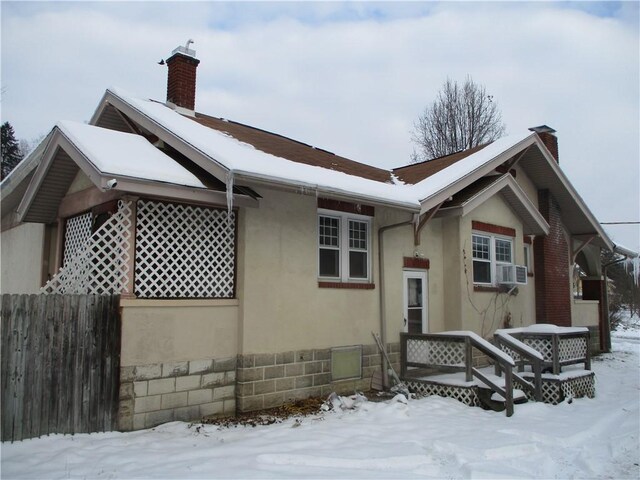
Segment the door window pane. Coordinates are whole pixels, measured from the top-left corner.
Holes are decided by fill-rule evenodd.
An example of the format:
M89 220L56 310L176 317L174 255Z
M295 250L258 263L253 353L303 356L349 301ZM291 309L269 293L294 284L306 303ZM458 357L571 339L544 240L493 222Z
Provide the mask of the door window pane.
M422 333L422 308L410 308L408 311L408 333Z
M422 307L422 280L417 278L409 278L407 286L408 290L408 305L411 309L411 307Z

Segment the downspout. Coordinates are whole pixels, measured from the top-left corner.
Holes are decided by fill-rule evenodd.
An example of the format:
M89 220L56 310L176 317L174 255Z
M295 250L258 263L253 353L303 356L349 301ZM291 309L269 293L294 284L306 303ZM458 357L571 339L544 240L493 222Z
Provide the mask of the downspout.
M413 225L413 220L402 222L381 227L378 231L378 252L379 274L379 285L380 325L380 336L382 344L385 348L387 344L386 323L385 287L384 266L384 256L383 233L388 230L404 226ZM388 388L389 384L388 373L388 368L391 366L387 364L383 354L382 363L382 376L383 388Z

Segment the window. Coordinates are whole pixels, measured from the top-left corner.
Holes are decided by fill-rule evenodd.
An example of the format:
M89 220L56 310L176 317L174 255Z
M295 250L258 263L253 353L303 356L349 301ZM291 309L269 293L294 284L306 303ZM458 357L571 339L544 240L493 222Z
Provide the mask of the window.
M340 238L340 219L335 217L321 216L319 218L319 275L329 277L340 277L340 271L339 258L340 248L339 240Z
M318 215L318 267L319 277L324 278L343 281L368 281L370 277L370 218L358 215L332 211L328 213L323 212Z
M476 235L472 235L473 253L473 279L474 283L491 283L491 258L490 237Z
M495 276L496 266L513 264L513 241L509 239L491 236L487 235L473 234L472 239L473 273L473 279L474 283L483 284L493 284Z

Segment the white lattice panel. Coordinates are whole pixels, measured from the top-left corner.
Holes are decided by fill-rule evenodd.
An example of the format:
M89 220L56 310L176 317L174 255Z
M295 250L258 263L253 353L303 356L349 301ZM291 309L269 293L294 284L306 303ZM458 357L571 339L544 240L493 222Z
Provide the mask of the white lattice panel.
M576 398L587 397L592 399L595 395L595 375L592 373L588 373L583 376L563 380L543 378L541 386L542 394L542 402L557 405L569 397ZM527 389L523 389L529 400L534 400L533 392L531 392ZM533 383L533 374L526 374L527 378ZM516 378L514 382L519 384Z
M91 235L92 225L92 214L90 212L73 217L67 218L65 226L63 264L66 265L76 254L76 253L85 248Z
M469 406L481 406L477 396L476 387L466 387L447 385L417 381L410 381L405 382L410 390L418 396L426 396L435 395L448 398L453 398Z
M551 338L531 338L525 337L520 339L525 344L541 353L545 362L553 362L553 344Z
M559 358L560 362L567 361L584 359L587 355L587 339L584 337L564 338L560 337L558 346L559 352Z
M44 293L63 294L67 293L84 294L88 293L93 294L116 293L127 292L129 273L129 261L130 233L132 222L131 202L120 201L118 205L118 211L87 239L84 245L76 250L75 254L69 258L64 267L40 290Z
M500 342L499 345L500 349L505 353L509 355L516 363L521 361L522 359L519 353L504 343Z
M580 398L586 396L589 398L595 398L595 374L591 374L581 377L577 377L561 382L561 386L564 397Z
M460 342L455 342L439 341L423 339L410 339L407 339L407 362L412 363L419 363L431 365L437 365L458 366L465 363L465 344Z
M235 286L235 214L226 210L144 200L137 202L135 289L136 296L140 298L228 298L233 297Z

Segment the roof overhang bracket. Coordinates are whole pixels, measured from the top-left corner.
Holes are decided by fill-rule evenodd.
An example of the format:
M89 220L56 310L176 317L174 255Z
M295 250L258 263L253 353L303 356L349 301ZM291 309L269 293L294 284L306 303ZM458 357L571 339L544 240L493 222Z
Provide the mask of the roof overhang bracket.
M517 157L515 156L513 157L497 167L496 170L501 173L510 173L510 171L522 158L528 151L532 147L529 144Z
M421 215L417 216L414 222L414 245L416 246L420 245L420 234L425 225L433 218L440 208L444 203L444 201L437 205Z
M594 240L598 236L595 234L587 234L585 235L575 235L571 237L572 241L571 249L572 251L571 257L572 259L572 263L575 263L577 256L588 244ZM576 248L573 247L573 241L578 241L579 243L578 247Z

